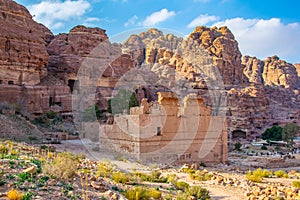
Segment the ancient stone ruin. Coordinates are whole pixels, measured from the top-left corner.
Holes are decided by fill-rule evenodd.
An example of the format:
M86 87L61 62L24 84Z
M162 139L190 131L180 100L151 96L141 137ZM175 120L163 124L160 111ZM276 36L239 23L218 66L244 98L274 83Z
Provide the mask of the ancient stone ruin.
M167 92L158 92L158 102L147 103L147 99L143 99L140 107L134 107L130 109L130 114L115 115L113 124L100 125L100 136L99 140L102 144L111 146L117 151L131 155L138 159L148 162L153 162L166 163L175 162L179 163L190 162L219 163L226 163L228 158L227 140L228 136L225 116L212 116L211 107L206 105L203 99L195 94L187 96L183 99L182 106L179 106L178 98L173 93Z

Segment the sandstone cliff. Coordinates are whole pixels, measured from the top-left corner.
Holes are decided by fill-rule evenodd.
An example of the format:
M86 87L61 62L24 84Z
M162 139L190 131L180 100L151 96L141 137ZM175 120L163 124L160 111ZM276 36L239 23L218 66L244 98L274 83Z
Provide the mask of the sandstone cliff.
M279 86L281 87L295 89L300 87L300 80L298 76L297 77L297 72L295 66L286 62L287 61L280 60L277 56L269 57L264 61L258 59L254 57L244 56L242 62L245 66L244 70L244 74L248 77L250 82L272 86Z
M0 27L2 27L0 33L0 67L1 71L0 76L0 82L4 84L17 84L34 85L39 83L41 78L47 75L48 54L46 50L46 45L50 40L53 34L43 25L39 24L32 19L32 17L26 8L11 0L0 0Z
M270 57L263 61L254 57L244 56L243 60L234 36L227 27L216 28L198 27L185 39L154 29L138 34L130 36L122 45L110 43L104 29L96 28L89 28L82 26L76 26L68 33L54 36L46 27L34 21L26 8L10 0L0 0L0 24L2 28L0 32L0 66L1 100L15 103L20 100L17 96L23 96L26 100L25 107L34 113L42 113L54 109L60 112L71 112L71 93L74 88L74 82L83 75L94 78L80 83L89 86L96 86L95 95L85 96L84 101L94 98L102 108L106 108L106 100L111 97L114 87L132 84L139 99L146 97L150 100L157 100L156 91L172 91L187 94L190 90L203 96L207 104L212 104L216 99L208 93L212 86L218 88L213 79L205 72L216 68L221 76L221 84L219 89L225 89L227 96L227 104L222 108L227 110L229 130L233 133L242 132L249 137L259 134L272 125L290 122L299 122L300 116L300 83L299 79L300 71L300 64L293 65L281 60L276 56ZM83 64L86 68L86 74L79 73ZM8 86L4 84L15 84L28 86Z
M297 72L298 76L300 76L300 64L294 64L295 67Z
M267 128L273 125L282 124L289 122L298 122L300 115L299 109L300 105L297 100L300 98L299 93L299 78L296 74L296 69L293 65L281 60L277 56L269 57L264 61L246 56L241 60L241 54L238 48L238 44L233 35L228 28L224 27L218 28L197 27L186 40L169 34L165 35L160 31L156 29L150 29L146 32L130 36L128 40L123 43L122 47L124 52L130 55L138 67L145 64L150 65L151 71L156 74L159 79L159 85L167 86L167 89L174 91L171 84L182 81L175 76L177 72L190 83L186 86L186 81L181 82L181 89L186 90L190 87L199 94L204 97L207 103L211 104L213 100L207 89L208 79L199 72L205 68L205 65L196 65L189 59L178 53L178 50L183 50L185 46L189 49L196 49L200 52L195 59L200 60L204 58L213 65L217 67L219 71L227 91L227 103L226 107L228 119L228 127L231 133L242 133L249 138L260 134ZM157 88L147 86L142 93L143 97L147 97L156 98L152 95ZM153 74L145 73L149 77L154 77Z
M68 34L60 34L54 37L54 38L47 47L49 55L48 71L61 79L67 84L69 80L77 80L77 75L78 71L82 65L83 61L91 59L95 59L99 66L107 60L109 61L105 67L105 72L101 73L103 77L119 77L129 69L133 64L130 58L125 55L121 55L121 51L120 47L111 44L109 41L104 29L96 28L88 28L84 26L77 26L72 28ZM104 86L100 84L97 86Z

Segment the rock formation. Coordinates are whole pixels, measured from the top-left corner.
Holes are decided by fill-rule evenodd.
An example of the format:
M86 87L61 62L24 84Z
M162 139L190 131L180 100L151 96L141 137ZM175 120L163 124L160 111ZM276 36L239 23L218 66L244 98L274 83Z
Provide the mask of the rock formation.
M300 64L294 64L295 67L297 72L298 76L300 76Z
M250 82L271 86L279 86L281 87L295 89L300 87L300 80L298 76L297 77L297 72L295 66L286 62L286 61L281 60L276 56L269 57L264 61L258 59L254 57L244 56L242 62L245 66L244 70L244 74L248 77Z
M52 34L45 26L34 21L26 8L11 0L0 0L0 27L2 27L0 33L0 39L1 43L0 48L0 67L1 71L0 78L0 82L4 84L17 84L34 85L39 83L41 78L45 77L47 73L48 54L46 50L46 45L52 37Z
M176 73L174 71L178 72L189 81L193 89L203 96L208 104L212 103L207 88L207 80L199 71L203 70L205 66L196 66L176 51L186 46L190 49L195 48L202 52L196 59L203 59L212 60L212 64L217 67L222 77L227 93L227 102L228 128L233 133L243 133L246 138L254 137L260 134L267 128L273 125L291 122L297 122L299 119L299 109L300 105L297 101L299 98L299 78L296 74L296 69L293 65L281 60L277 56L269 57L264 61L246 56L241 61L241 54L238 48L238 44L229 29L225 27L217 28L197 27L190 35L188 39L182 39L172 35L164 35L161 31L154 29L150 29L146 32L137 35L133 35L122 45L123 51L130 55L137 65L152 64L151 71L158 75L161 84L165 81L172 82ZM149 86L146 90L148 94L154 89Z
M115 49L115 54L120 56L117 56L116 59L111 59L109 65L105 66L105 71L102 73L103 77L119 77L129 69L132 65L131 59L125 55L121 55L121 49L117 46L111 45L105 32L105 30L98 28L88 28L84 26L77 26L72 28L68 34L60 34L54 37L54 38L47 47L47 50L49 54L49 59L48 68L49 72L53 73L61 77L67 84L69 79L73 80L77 80L77 75L78 71L82 64L85 59L98 59L97 62L101 65L102 59L105 60L104 55L108 54L111 49Z
M238 85L242 85L246 80L243 74L243 70L244 66L241 63L241 58L242 56L239 50L237 41L235 40L234 36L231 32L227 27L223 27L217 28L216 27L210 28L200 26L195 28L195 30L191 33L189 37L198 42L200 46L204 48L209 54L213 59L213 64L217 66L222 77L225 85L231 85L235 84Z
M215 99L209 95L210 87L225 89L227 96L227 105L222 109L226 109L228 117L228 127L231 132L245 133L248 137L256 134L260 134L267 128L275 124L283 124L289 122L299 122L300 116L300 64L293 65L281 60L276 56L270 57L263 61L254 57L242 56L238 48L238 44L230 30L226 27L215 28L198 27L185 39L154 29L135 35L131 35L123 44L111 44L104 30L99 28L89 28L82 26L75 26L69 33L53 36L51 32L44 26L35 22L27 9L11 0L0 0L0 24L2 28L0 32L0 85L0 100L15 103L19 101L25 101L24 105L30 112L39 114L53 109L60 112L71 112L71 94L75 87L75 81L79 80L80 84L89 87L96 87L95 91L96 95L86 96L84 100L95 98L100 108L106 108L106 100L112 96L114 88L121 85L128 85L131 81L139 99L146 98L150 101L157 100L157 91L179 91L184 94L188 94L190 89L204 98L209 106ZM222 85L216 85L212 77L204 72L216 70L221 76ZM84 73L80 70L82 66L86 67ZM91 76L91 79L84 79L85 76ZM188 49L196 54L190 55ZM25 97L18 100L17 96Z

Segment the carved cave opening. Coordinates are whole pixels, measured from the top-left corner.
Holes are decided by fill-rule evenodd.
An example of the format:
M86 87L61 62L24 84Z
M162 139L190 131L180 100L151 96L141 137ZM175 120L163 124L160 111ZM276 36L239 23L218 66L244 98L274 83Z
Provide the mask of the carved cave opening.
M232 138L235 139L246 139L246 132L241 130L235 130L233 131L232 132Z
M75 84L75 80L71 79L68 80L68 85L70 89L71 93L73 93L74 88Z

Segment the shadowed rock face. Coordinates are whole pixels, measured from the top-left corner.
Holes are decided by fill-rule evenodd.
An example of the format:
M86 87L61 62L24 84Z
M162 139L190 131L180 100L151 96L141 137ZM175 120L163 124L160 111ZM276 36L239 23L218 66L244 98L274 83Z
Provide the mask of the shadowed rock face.
M119 77L127 71L133 65L130 57L125 55L121 55L121 51L120 47L110 44L105 30L98 28L88 28L84 26L76 26L67 34L60 34L54 37L54 38L47 47L47 50L49 54L49 59L48 68L49 72L54 73L61 77L66 83L68 79L72 79L76 80L77 73L82 63L86 59L95 58L100 64L104 63L107 57L112 57L116 55L120 55L115 59L110 62L103 74L104 77L110 77L114 76ZM115 55L110 55L109 51L114 51Z
M2 27L0 31L0 69L1 67L0 79L6 85L10 80L10 84L17 84L34 85L39 83L41 78L47 75L48 54L46 50L46 44L50 41L52 34L45 26L34 21L26 8L10 0L0 0L0 27Z
M56 73L72 73L76 74L80 66L83 59L86 58L93 49L102 42L108 40L105 30L98 28L87 28L83 26L76 26L67 34L60 34L54 37L54 38L47 47L47 50L50 56L48 66L48 71Z

